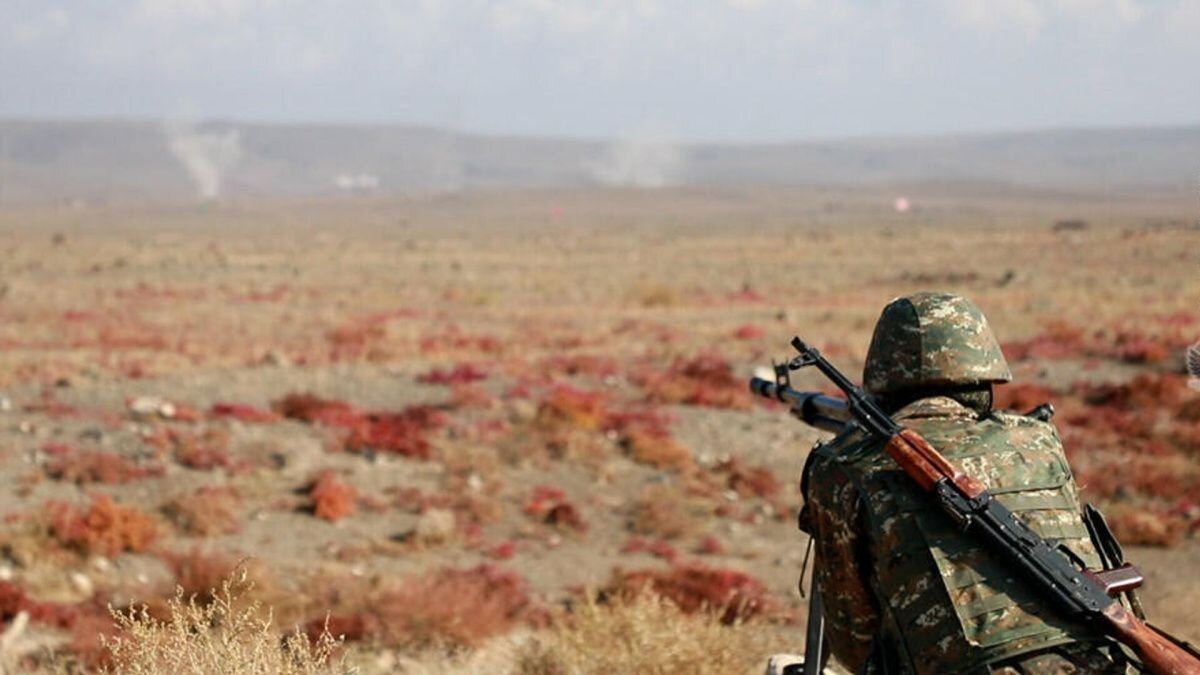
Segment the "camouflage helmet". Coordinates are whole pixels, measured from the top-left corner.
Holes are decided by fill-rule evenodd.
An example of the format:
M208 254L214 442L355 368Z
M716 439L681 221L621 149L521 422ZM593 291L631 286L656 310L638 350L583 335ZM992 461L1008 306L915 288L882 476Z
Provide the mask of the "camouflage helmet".
M923 292L895 299L885 307L876 325L865 363L863 379L865 390L875 394L894 392L912 388L944 385L957 386L1010 381L1012 376L1001 350L982 312L968 300L955 294Z

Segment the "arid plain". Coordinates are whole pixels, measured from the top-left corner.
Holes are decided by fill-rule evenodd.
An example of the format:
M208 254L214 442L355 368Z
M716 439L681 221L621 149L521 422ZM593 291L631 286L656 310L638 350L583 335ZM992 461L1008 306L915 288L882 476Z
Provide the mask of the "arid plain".
M786 357L794 333L818 345L848 372L858 373L877 312L893 296L916 290L952 290L969 296L987 312L1018 378L1000 393L1001 403L1020 410L1050 400L1086 497L1103 506L1148 578L1143 597L1152 620L1192 640L1200 640L1200 391L1189 387L1182 355L1200 336L1200 202L1135 194L1035 193L962 184L842 190L809 188L536 191L192 204L59 205L0 209L0 390L5 396L0 414L0 619L27 612L30 657L46 645L105 662L95 636L110 629L106 606L163 605L177 584L201 594L239 567L255 580L254 596L275 608L275 625L318 632L325 621L367 671L418 670L451 651L461 660L502 640L554 629L591 592L606 600L648 586L686 610L706 603L731 622L771 636L762 648L802 648L804 605L796 590L806 542L795 526L797 480L808 449L823 436L746 393L753 369ZM553 672L520 667L514 656L491 672ZM892 200L903 193L913 208L897 213ZM808 374L796 386L825 386Z

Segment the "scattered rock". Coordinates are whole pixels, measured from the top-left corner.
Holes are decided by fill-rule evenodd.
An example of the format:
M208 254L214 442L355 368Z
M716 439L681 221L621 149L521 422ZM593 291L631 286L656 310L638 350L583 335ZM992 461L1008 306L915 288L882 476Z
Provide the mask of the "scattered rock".
M73 587L84 597L90 597L94 594L95 586L91 579L85 574L81 572L72 572L70 575L70 580Z
M171 419L175 417L177 410L173 403L154 396L138 396L131 399L127 405L129 412L138 417L144 418L157 417L165 419Z
M275 349L271 349L264 353L259 360L259 365L264 365L280 367L288 367L292 365L291 359L285 354Z
M417 542L424 544L434 544L443 543L453 537L456 527L456 518L453 511L442 509L431 509L420 515L413 534Z
M1083 231L1089 229L1089 223L1081 219L1065 219L1055 222L1052 229L1056 232L1073 231Z

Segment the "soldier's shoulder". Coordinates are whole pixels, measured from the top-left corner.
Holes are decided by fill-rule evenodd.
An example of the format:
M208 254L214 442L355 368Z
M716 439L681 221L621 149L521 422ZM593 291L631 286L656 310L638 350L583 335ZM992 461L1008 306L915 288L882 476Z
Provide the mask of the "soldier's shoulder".
M1057 430L1051 422L1042 420L1034 417L1011 411L997 410L993 410L988 417L988 419L1004 427L1013 428L1024 428L1041 430L1053 433Z

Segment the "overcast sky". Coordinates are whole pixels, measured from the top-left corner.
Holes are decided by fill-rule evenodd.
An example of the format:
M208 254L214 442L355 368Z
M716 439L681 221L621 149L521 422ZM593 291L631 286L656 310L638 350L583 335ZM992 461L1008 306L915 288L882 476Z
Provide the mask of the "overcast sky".
M423 123L474 131L602 137L654 134L684 140L764 140L1078 126L1200 124L1200 0L394 0L0 0L0 115L220 117L259 120Z

